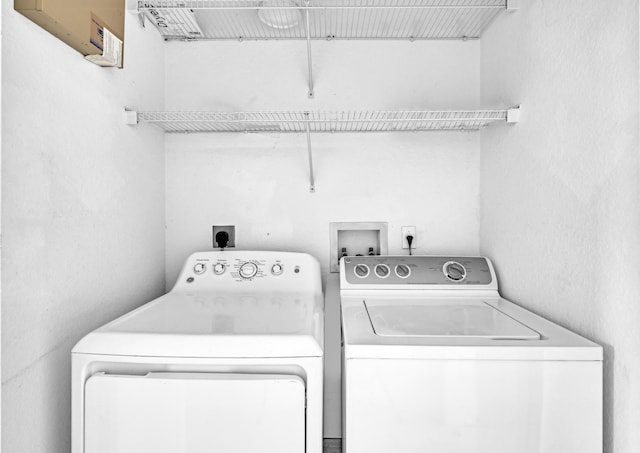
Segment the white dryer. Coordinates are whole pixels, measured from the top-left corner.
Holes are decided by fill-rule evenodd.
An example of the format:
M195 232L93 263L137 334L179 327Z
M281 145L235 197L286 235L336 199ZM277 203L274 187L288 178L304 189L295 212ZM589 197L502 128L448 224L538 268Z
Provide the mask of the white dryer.
M86 335L72 350L72 453L201 453L217 451L228 453L284 452L289 453L322 453L323 303L319 263L307 254L281 252L216 251L192 254L187 260L172 291Z
M500 297L493 265L487 258L406 256L402 257L344 257L340 264L342 325L343 329L343 433L345 453L427 453L602 453L602 347L587 340Z

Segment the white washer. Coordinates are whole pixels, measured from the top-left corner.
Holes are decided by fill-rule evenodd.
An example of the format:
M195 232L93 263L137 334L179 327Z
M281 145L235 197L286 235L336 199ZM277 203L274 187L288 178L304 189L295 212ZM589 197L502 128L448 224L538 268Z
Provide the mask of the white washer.
M393 451L408 453L444 452L451 453L602 453L602 348L583 338L500 297L493 265L485 257L344 257L340 263L342 325L343 329L343 433L345 453L387 453Z
M322 453L323 303L319 263L307 254L280 252L216 251L196 253L188 258L172 291L86 335L72 350L72 453L201 453L215 451L230 453L255 453L269 451L292 453Z

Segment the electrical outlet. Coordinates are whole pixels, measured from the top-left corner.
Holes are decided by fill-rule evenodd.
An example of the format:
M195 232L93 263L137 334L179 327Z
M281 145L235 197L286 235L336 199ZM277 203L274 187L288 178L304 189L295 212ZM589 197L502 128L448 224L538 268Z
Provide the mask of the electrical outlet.
M213 248L222 248L222 244L218 240L223 238L217 238L218 234L226 232L228 236L227 244L223 247L228 248L230 247L233 248L235 247L235 225L212 225L213 243Z
M416 234L416 226L401 226L401 241L403 249L409 249L409 245L407 240L407 236L413 236L413 241L411 245L411 249L415 249L417 241Z

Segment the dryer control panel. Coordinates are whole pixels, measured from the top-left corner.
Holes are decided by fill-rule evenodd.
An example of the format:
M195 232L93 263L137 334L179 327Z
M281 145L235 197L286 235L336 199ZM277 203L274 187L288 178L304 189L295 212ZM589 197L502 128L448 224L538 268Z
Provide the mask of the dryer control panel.
M253 292L286 290L308 292L316 288L321 288L319 263L312 256L302 253L262 251L212 251L194 253L186 260L177 282L172 291L186 290L191 291L197 290L202 291L212 290L219 291L240 291L244 288Z
M491 285L495 280L490 263L487 258L479 257L423 256L358 256L341 258L341 269L342 277L349 285L374 285L378 286L387 285L397 286L408 285L449 285L453 286L482 285Z

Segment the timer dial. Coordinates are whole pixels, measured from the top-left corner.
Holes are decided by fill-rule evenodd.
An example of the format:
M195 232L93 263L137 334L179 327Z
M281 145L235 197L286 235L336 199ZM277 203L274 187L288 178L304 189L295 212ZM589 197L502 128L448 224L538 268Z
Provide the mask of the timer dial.
M443 265L443 272L447 279L454 282L459 282L463 281L466 277L467 273L466 268L460 263L456 261L449 261Z
M242 278L247 279L254 277L257 274L258 268L256 264L252 262L246 262L241 265L241 266L239 270L239 273Z

